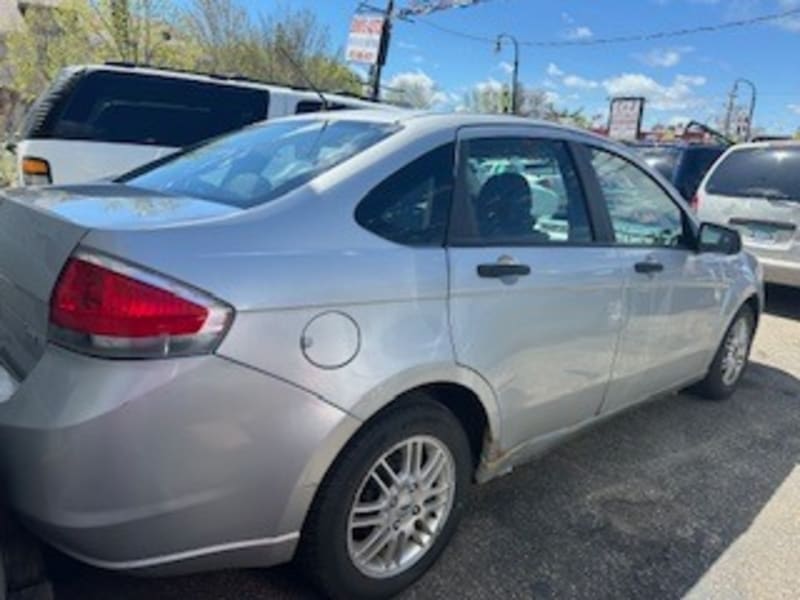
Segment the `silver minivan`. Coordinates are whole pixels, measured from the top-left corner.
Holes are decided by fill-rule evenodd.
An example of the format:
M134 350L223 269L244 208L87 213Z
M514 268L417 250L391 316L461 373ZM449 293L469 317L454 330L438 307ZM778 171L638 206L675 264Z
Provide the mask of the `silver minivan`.
M763 266L766 282L800 287L800 142L763 142L738 145L728 150L712 168L702 183L694 203L700 219L736 227L740 230L746 249L758 257Z
M170 573L276 564L296 558L326 594L348 599L390 597L418 578L432 565L454 533L471 481L486 483L591 424L652 398L688 386L715 400L730 396L741 379L764 300L759 268L734 229L698 222L673 187L624 148L584 132L513 117L346 111L269 121L104 184L16 190L0 193L0 491L38 535L72 556L99 567L143 573Z

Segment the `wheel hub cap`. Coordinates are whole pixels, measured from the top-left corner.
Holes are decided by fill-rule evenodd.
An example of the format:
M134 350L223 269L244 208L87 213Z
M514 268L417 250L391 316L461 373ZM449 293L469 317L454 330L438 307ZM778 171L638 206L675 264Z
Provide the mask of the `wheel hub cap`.
M409 569L426 554L443 528L451 509L455 493L455 462L449 449L435 437L419 435L409 438L391 448L374 463L363 480L355 497L348 519L348 553L354 565L365 575L375 578L393 577Z

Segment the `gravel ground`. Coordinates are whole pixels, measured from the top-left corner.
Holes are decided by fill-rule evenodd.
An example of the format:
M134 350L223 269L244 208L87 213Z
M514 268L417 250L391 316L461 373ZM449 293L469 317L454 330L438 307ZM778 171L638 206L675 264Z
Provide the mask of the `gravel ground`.
M475 490L458 535L435 568L404 596L408 599L447 598L679 598L695 586L693 598L794 598L800 592L789 573L800 573L799 540L785 537L798 534L797 507L800 503L799 474L791 475L800 458L800 290L770 289L768 313L762 320L753 355L754 360L738 393L727 403L712 403L683 394L653 402L618 417L572 441L537 462L515 470L513 474ZM57 600L152 600L156 599L249 600L317 597L291 568L224 572L169 579L135 579L80 567L56 583ZM736 572L752 572L754 577L733 577ZM786 519L793 520L794 528L784 527ZM782 543L768 543L783 534Z

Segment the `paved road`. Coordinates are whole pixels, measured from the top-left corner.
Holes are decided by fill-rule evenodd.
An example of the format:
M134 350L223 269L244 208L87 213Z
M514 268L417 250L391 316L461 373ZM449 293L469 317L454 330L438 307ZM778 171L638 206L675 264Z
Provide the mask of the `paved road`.
M405 596L409 599L448 598L678 598L716 570L729 548L739 547L755 521L774 519L766 513L797 514L800 486L785 484L800 458L800 291L770 290L770 314L765 315L754 347L754 362L736 396L726 403L705 402L686 395L670 397L633 410L577 438L536 463L518 469L511 475L475 490L460 531L436 568ZM290 568L229 572L162 580L143 580L83 569L56 585L58 600L186 600L249 600L316 597ZM752 594L744 590L740 597L779 597L778 590L768 584ZM764 508L791 488L795 491L779 510ZM796 544L785 549L789 559L799 562ZM777 568L800 570L800 566L779 561ZM759 564L749 566L758 574Z

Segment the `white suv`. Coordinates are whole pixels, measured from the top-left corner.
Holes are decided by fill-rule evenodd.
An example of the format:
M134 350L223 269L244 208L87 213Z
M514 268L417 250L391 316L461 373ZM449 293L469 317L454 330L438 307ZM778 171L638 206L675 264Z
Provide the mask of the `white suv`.
M139 67L118 62L102 65L75 66L63 70L48 89L39 97L27 115L17 136L20 141L12 146L17 156L19 185L63 184L80 183L119 175L183 148L264 119L318 111L324 107L321 98L313 91L266 84L242 78L230 78L171 70ZM325 94L329 109L374 107L373 103L340 94Z
M737 145L728 150L712 168L701 185L694 201L699 219L737 227L741 231L745 247L758 257L763 266L766 282L799 287L800 283L800 142L765 142Z

